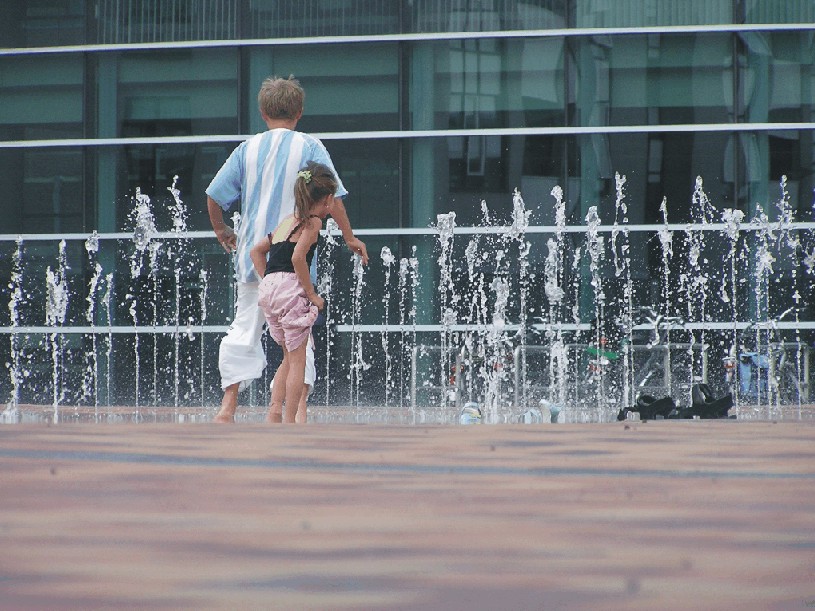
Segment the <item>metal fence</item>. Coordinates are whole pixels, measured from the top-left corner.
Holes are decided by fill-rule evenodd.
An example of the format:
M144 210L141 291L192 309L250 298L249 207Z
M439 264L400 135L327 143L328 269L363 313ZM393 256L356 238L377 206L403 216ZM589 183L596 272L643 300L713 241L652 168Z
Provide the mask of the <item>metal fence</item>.
M99 0L98 5L97 30L98 44L143 43L200 40L222 40L238 38L238 4L232 0Z

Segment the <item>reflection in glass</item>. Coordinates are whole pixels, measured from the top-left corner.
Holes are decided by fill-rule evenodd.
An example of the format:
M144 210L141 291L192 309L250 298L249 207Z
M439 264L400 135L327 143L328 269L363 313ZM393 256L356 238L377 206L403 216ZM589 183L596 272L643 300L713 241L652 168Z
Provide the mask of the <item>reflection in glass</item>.
M90 3L86 0L4 0L0 5L0 39L3 47L11 48L20 47L35 47L77 45L89 42L86 38L86 25Z
M533 39L511 40L483 39L450 41L416 44L413 49L410 91L418 93L411 101L412 129L461 129L563 125L565 120L563 78L563 38ZM432 112L432 123L428 123L428 112Z
M115 99L100 100L100 104L117 110L119 136L127 137L175 136L207 134L233 134L239 132L237 123L238 99L237 50L188 49L181 51L128 52L119 54L109 61L115 61L115 66L107 65L100 69L99 80L104 83L112 74L116 75ZM110 89L105 87L104 92L111 95Z
M584 126L617 125L642 125L732 122L731 106L733 101L732 48L730 34L655 35L645 36L597 36L574 38L571 45L574 62L573 87L570 102L575 111L574 124Z
M57 54L51 55L10 56L0 57L0 136L2 140L52 139L82 137L84 116L83 99L85 72L82 57L77 54Z
M740 75L742 121L756 123L780 123L811 122L815 116L815 63L811 32L792 33L751 32L740 34L741 47L746 59ZM798 211L809 214L811 203L806 196L814 191L813 174L814 166L812 133L805 130L774 130L742 135L740 155L745 168L746 180L745 206L752 207L758 202L767 201L777 196L777 185L782 176L787 176L787 187Z
M781 3L777 0L746 0L744 3L745 23L794 23L811 24L815 22L815 4L809 0L785 0Z
M28 148L3 150L0 154L0 181L6 194L15 194L12 198L6 198L8 208L3 216L3 228L0 233L59 233L83 231L86 225L86 190L84 169L85 151L78 147L56 147L52 148Z

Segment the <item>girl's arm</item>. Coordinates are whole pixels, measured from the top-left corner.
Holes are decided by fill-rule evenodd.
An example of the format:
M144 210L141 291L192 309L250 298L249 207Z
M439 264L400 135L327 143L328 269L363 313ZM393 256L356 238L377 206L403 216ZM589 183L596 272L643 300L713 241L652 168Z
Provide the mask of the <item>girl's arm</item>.
M366 246L363 242L354 236L344 205L343 199L339 197L334 197L330 212L331 216L335 221L342 232L343 238L349 248L355 253L361 255L364 266L368 264L368 256Z
M270 248L268 236L258 243L250 249L250 257L256 272L261 279L264 277L266 266L268 253Z
M324 308L324 300L317 294L311 281L308 267L306 261L306 255L311 246L317 241L322 224L321 218L309 218L304 225L293 252L292 259L293 267L300 283L308 299L321 310Z

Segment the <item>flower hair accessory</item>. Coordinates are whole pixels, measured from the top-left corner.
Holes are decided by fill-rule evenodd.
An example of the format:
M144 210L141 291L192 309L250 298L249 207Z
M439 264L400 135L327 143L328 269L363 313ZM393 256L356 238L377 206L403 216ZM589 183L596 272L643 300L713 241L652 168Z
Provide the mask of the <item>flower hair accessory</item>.
M312 179L312 175L310 171L308 170L300 170L302 171L298 171L297 175L298 177L303 179L306 184L310 183Z

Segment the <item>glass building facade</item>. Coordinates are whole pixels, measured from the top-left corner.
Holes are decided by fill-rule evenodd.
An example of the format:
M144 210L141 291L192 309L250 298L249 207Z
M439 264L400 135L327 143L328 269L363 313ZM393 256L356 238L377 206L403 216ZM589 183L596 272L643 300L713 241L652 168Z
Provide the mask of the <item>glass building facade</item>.
M630 224L634 300L653 303L662 273L657 239L665 199L670 223L692 223L696 177L715 211L740 210L750 220L763 210L777 222L779 198L786 197L800 236L800 258L774 257L790 297L765 303L746 288L741 322L775 315L792 306L806 342L815 317L812 278L803 262L811 247L815 158L815 4L806 0L255 0L6 0L0 7L0 208L0 302L0 328L31 327L31 333L0 345L0 359L11 364L19 354L48 354L46 275L63 270L70 299L59 325L77 330L60 334L60 353L85 369L96 326L116 328L103 359L93 364L112 373L113 387L97 394L107 403L133 400L212 403L217 394L217 340L231 316L230 262L211 235L203 190L236 144L264 128L256 106L256 92L264 76L294 74L306 88L306 111L298 127L323 139L349 192L348 215L374 256L386 245L398 259L418 254L421 282L416 323L432 325L438 320L436 215L454 211L458 226L476 226L484 220L483 201L498 225L509 222L516 188L530 211L530 262L532 276L544 276L547 238L556 222L551 189L562 187L567 225L583 227L592 206L605 226L614 223L620 205L615 176L625 176L626 222ZM141 195L149 196L162 248L134 253L135 209ZM141 354L142 373L180 364L193 372L168 388L131 376L133 354ZM384 267L373 261L366 280L367 302L389 300ZM375 329L400 322L395 301L387 321L380 307L363 308L354 322ZM530 319L546 316L550 303L533 282L528 305ZM585 287L577 290L575 321L586 325L593 316ZM26 374L51 389L53 369L43 364ZM336 293L337 311L352 311L349 294ZM337 353L348 350L350 333L336 331ZM333 263L338 278L352 270L344 258ZM27 288L18 300L11 287L21 275ZM106 273L114 273L107 302L102 290ZM94 231L101 237L98 252L87 241ZM87 401L87 388L64 401ZM64 262L60 267L59 240L66 239ZM92 287L97 262L104 278ZM200 334L179 340L179 328ZM4 379L0 389L11 390L16 381ZM30 401L48 401L51 397L34 393ZM351 313L336 320L345 330ZM569 233L576 246L584 234Z

